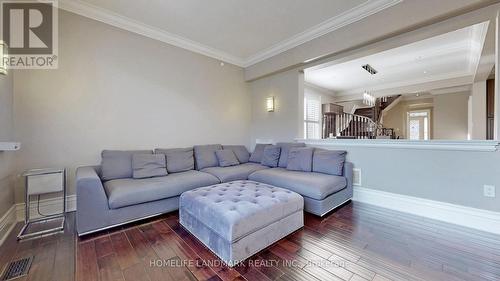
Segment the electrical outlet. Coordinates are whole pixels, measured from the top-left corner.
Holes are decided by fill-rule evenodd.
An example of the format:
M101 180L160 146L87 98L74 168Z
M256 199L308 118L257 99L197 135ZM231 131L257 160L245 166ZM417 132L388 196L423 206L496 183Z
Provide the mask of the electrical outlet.
M489 185L484 185L483 188L483 195L486 197L496 197L495 186Z
M361 178L362 180L361 173L361 169L355 168L353 170L353 185L357 186L361 186L362 184Z

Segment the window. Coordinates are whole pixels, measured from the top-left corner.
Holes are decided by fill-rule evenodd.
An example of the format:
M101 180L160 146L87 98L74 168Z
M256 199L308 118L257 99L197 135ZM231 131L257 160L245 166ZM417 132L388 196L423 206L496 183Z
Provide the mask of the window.
M321 131L321 104L320 97L306 96L304 99L304 139L320 139Z
M430 138L429 134L430 122L430 110L421 110L417 111L412 111L408 112L408 118L407 129L408 139L413 140L429 140Z

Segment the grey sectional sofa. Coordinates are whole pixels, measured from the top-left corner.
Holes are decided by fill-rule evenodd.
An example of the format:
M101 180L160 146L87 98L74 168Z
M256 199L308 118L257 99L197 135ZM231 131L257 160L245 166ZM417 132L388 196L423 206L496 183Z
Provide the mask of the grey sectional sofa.
M103 160L100 166L79 167L76 172L77 214L77 231L79 236L146 218L177 210L179 206L179 197L183 192L200 187L239 180L251 180L288 189L303 195L305 211L322 216L352 198L352 164L347 162L343 166L342 175L338 176L324 173L287 170L285 161L289 148L298 145L294 143L279 144L282 148L278 167L272 168L259 163L263 150L255 151L251 156L244 146L203 145L192 148L170 149L158 149L154 151L102 151ZM137 153L146 154L165 154L167 175L148 178L133 178L132 156ZM232 150L240 164L221 168L214 152L218 150Z

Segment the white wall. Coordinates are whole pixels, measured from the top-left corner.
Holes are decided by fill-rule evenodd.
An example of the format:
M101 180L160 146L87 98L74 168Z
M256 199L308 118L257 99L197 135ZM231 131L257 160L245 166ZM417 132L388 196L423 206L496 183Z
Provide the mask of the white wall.
M335 103L335 97L333 92L325 89L321 89L317 87L309 85L310 84L305 84L304 87L304 91L305 95L309 95L317 97L321 98L320 99L322 104L331 103Z
M12 115L13 105L13 92L12 73L9 71L8 75L0 75L0 142L5 141L13 141L13 133L12 129L13 125ZM14 161L13 157L16 152L4 152L0 151L0 219L9 209L14 203L14 188L12 182L13 167ZM0 239L2 236L0 232Z
M73 180L74 169L78 166L99 163L101 149L152 149L156 147L182 147L198 144L220 143L225 144L250 144L250 98L241 68L227 64L221 68L219 61L66 12L61 11L59 15L59 70L17 71L14 80L14 115L16 134L23 146L18 158L17 171L40 167L70 167L70 194L74 193ZM22 201L21 188L18 188L17 201Z
M294 139L303 137L303 98L304 94L303 83L303 74L295 70L291 70L286 72L281 73L251 82L250 85L252 115L251 122L251 146L253 147L257 139L262 139L271 140L275 142L284 141L293 141ZM266 98L270 96L275 96L275 112L267 112L266 107Z
M471 129L471 139L478 140L486 140L486 98L487 94L486 91L486 81L481 81L473 84L471 95L471 111L471 122L472 120Z

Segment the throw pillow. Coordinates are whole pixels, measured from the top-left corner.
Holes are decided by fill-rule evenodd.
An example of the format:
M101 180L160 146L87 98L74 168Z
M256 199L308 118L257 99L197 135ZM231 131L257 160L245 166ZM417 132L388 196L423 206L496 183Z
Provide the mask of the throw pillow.
M312 171L322 173L339 176L343 176L343 169L346 158L346 151L329 150L319 149L315 149L313 156L313 164Z
M287 166L288 156L289 150L293 147L305 147L305 143L277 143L276 145L281 147L281 155L279 161L279 167L284 168L288 167Z
M261 164L270 167L278 167L278 161L279 163L281 149L279 146L273 145L269 145L264 148Z
M220 150L222 149L222 145L218 144L215 144L211 145L200 145L194 146L194 153L196 168L197 170L201 170L208 167L213 167L218 166L218 161L216 156L215 153L216 150Z
M311 172L312 170L312 165L313 153L314 149L311 147L291 147L288 153L287 167L285 168L288 170L298 171Z
M265 147L271 145L269 144L256 144L255 148L249 159L249 162L257 163L261 163Z
M133 174L133 178L138 179L155 177L162 176L166 176L167 174L165 155L163 154L133 154L132 158Z
M103 150L101 154L102 159L101 162L101 177L103 181L125 178L132 178L133 174L132 161L132 155L137 153L142 154L152 154L152 151L148 150L127 151L113 150Z
M165 154L167 164L166 165L168 173L174 173L187 171L194 170L194 163L193 148L192 147L188 148L184 148L162 149L155 149L156 154Z
M219 163L220 168L221 167L227 167L237 165L241 164L240 163L237 158L235 154L232 150L216 150L215 153Z
M249 162L250 154L247 149L244 145L223 145L223 149L226 150L232 150L236 156L237 160L238 158L239 163L245 163Z

